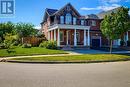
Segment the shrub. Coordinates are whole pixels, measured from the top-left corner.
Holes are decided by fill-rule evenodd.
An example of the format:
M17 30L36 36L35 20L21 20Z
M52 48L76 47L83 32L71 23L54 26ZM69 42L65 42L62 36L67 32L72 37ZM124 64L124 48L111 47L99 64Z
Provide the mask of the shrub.
M22 48L31 48L33 46L31 44L25 43L22 45Z
M130 40L127 41L127 46L130 46Z
M124 46L125 42L123 40L121 41L120 42L120 46Z
M57 45L56 41L45 41L41 43L40 43L39 47L43 47L49 49L57 49Z
M18 41L14 41L12 45L14 46L18 46L19 44L19 42Z
M0 43L0 49L5 49L6 48L4 43Z

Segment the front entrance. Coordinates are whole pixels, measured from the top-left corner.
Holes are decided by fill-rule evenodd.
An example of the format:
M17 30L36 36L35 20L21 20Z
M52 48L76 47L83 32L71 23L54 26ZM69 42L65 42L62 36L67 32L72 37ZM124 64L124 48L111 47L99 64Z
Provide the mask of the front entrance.
M95 48L99 48L100 46L100 39L92 39L92 47Z

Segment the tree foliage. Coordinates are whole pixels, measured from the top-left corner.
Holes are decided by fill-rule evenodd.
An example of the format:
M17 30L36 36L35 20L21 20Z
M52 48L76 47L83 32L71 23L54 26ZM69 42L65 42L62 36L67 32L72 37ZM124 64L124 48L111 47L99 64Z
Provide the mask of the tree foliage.
M38 30L34 29L34 25L29 23L20 23L22 22L16 24L16 29L19 34L21 37L25 37L29 36L34 35L38 32L36 31Z
M112 12L111 14L105 16L104 20L101 22L101 28L102 34L108 38L109 38L110 42L111 40L110 52L111 54L112 48L112 41L118 39L122 38L127 31L129 30L130 24L130 20L128 12L130 10L128 8L120 7L116 12Z

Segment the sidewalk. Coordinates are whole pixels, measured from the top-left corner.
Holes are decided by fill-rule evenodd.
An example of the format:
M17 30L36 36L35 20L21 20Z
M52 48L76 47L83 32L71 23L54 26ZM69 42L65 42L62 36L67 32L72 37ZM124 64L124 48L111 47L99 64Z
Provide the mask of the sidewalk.
M72 52L67 52L70 54L60 54L48 55L37 55L25 56L19 56L7 57L0 57L0 61L4 59L19 58L23 58L36 57L42 57L55 56L64 56L77 55L81 55L83 54Z

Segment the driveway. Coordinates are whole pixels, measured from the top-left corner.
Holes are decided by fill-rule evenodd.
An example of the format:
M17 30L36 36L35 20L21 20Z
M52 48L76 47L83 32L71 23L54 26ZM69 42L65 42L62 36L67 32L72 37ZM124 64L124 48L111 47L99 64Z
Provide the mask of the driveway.
M68 51L71 53L78 54L109 54L110 52L103 51L99 50L89 49L76 49L72 51ZM111 53L116 54L122 54L126 53L126 54L130 53L130 51L115 51Z
M104 54L109 52L107 52L98 50L88 49L76 49L72 51L69 52L80 54Z
M26 64L8 63L0 63L0 87L130 87L130 62L117 62L112 63L88 64Z

